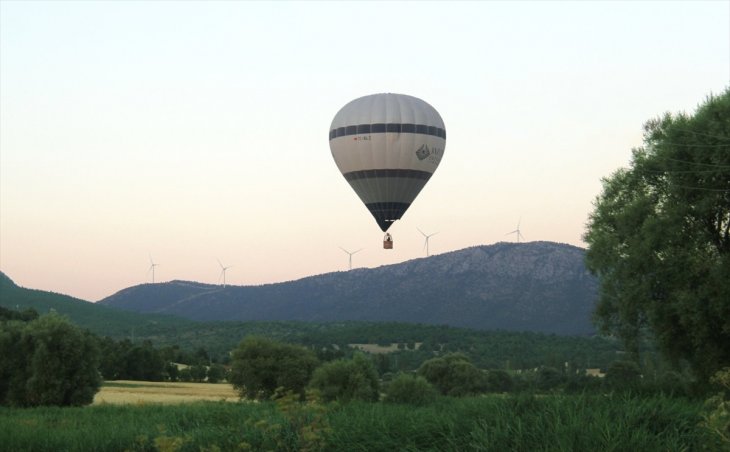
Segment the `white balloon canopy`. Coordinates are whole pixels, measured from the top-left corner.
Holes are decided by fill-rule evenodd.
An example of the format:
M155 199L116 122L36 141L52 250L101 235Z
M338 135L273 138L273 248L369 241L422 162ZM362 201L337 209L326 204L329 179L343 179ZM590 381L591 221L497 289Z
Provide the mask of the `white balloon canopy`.
M361 97L346 104L335 116L330 127L329 140L331 152L340 171L369 210L382 230L387 231L394 221L400 219L438 167L444 152L446 136L443 120L437 111L429 104L418 98L401 94L382 93Z

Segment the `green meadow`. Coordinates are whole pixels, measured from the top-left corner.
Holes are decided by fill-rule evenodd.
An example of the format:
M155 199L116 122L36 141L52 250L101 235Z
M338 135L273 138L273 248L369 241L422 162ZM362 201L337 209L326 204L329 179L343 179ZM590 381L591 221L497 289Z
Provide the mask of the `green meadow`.
M683 398L607 394L593 395L540 395L518 394L454 398L443 397L428 405L419 407L384 403L353 402L345 404L298 403L286 398L271 402L196 402L177 404L141 403L133 404L101 404L84 407L0 408L0 443L4 451L203 451L252 450L300 451L311 450L340 451L506 451L510 450L539 451L678 451L713 450L713 436L702 425L702 402Z

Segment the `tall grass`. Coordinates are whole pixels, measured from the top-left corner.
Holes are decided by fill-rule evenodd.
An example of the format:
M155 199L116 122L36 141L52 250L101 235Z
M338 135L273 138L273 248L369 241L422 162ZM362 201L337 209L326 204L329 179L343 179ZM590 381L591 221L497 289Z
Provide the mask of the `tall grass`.
M480 397L465 399L444 399L428 407L418 408L380 404L351 404L343 407L330 419L333 433L329 443L333 450L415 450L452 451L471 450L486 451L527 450L603 450L660 450L664 451L697 450L707 441L706 432L699 428L701 403L664 397L636 398L629 396L543 396L520 395L507 397Z
M326 450L375 451L409 451L600 450L685 451L700 450L707 440L705 431L697 425L701 422L701 402L660 396L639 398L628 396L540 396L523 395L503 397L496 396L455 399L444 398L423 407L378 403L329 404L325 413L327 428L320 426ZM303 429L301 424L307 413L299 412L295 423L292 416L273 403L228 403L202 402L182 405L107 405L73 408L0 409L0 449L18 451L124 451L181 450L185 451L250 449L255 450L301 450L308 445L322 443L303 441L302 432L312 433L312 429Z

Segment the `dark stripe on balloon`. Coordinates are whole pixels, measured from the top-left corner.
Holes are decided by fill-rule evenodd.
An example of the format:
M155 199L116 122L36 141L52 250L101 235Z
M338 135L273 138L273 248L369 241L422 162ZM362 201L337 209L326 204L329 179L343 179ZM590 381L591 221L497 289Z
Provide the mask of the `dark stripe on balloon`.
M406 169L373 169L369 170L364 170L351 172L343 174L347 181L371 178L376 178L391 177L428 180L433 175L430 172Z
M366 124L354 125L332 129L329 133L329 139L331 140L338 137L354 135L384 133L408 133L430 135L446 139L446 134L445 129L437 127L420 124L416 124L408 123L404 124L394 123L377 123L375 124Z
M387 202L379 202L377 203L368 203L366 206L374 217L377 223L383 232L386 232L393 222L400 219L405 212L409 207L411 203Z

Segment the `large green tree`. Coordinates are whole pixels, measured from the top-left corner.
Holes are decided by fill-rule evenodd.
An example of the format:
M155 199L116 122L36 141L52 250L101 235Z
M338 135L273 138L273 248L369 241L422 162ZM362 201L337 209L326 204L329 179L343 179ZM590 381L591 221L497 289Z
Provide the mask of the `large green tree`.
M90 404L101 383L99 372L99 351L96 339L89 333L78 328L59 315L52 313L25 323L14 321L0 323L0 378L3 382L0 386L0 404L23 406L58 405L58 406Z
M315 370L310 383L311 387L318 390L325 401L341 400L345 402L353 400L377 401L379 397L379 381L377 372L371 359L362 353L358 353L350 360L345 359L337 360L324 364Z
M230 381L239 392L242 397L265 399L271 398L277 388L282 388L287 391L291 390L302 395L318 362L315 354L310 350L300 346L278 342L273 340L260 337L246 337L234 351L232 356Z
M633 150L633 158L629 168L619 170L603 181L603 190L590 217L585 237L588 247L586 258L589 269L600 278L601 291L595 319L604 332L613 333L623 338L630 352L638 354L640 341L645 332L652 336L666 356L674 362L686 359L699 377L705 379L717 369L730 365L730 217L730 89L722 94L710 97L692 114L668 114L646 123L643 146Z
M418 370L418 374L423 377L430 383L436 387L443 395L456 396L464 396L481 393L485 391L487 387L486 375L472 364L466 356L460 353L451 353L425 361Z

